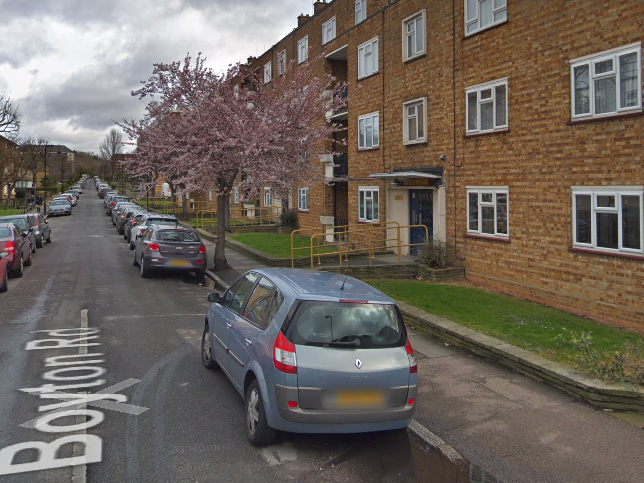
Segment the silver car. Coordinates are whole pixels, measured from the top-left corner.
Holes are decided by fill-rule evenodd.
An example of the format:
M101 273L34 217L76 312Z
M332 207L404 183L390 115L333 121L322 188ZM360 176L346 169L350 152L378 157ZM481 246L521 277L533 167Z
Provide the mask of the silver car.
M417 367L402 318L394 300L357 279L324 272L275 268L245 272L223 295L212 293L207 297L212 304L207 314L202 340L202 362L207 369L221 368L245 402L245 424L247 439L254 445L270 444L277 430L300 433L341 433L392 430L408 427L414 413L417 391Z
M49 203L47 207L47 215L50 216L67 215L71 215L72 207L70 203L65 199L57 199Z

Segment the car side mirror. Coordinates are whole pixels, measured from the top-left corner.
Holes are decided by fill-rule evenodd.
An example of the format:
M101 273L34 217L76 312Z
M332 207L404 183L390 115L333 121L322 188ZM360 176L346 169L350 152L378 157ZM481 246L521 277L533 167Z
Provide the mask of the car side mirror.
M22 231L21 233L22 237L28 237L29 233L25 231Z
M221 300L220 294L216 292L212 292L214 293L209 293L207 296L207 300L212 303L220 303L220 298Z

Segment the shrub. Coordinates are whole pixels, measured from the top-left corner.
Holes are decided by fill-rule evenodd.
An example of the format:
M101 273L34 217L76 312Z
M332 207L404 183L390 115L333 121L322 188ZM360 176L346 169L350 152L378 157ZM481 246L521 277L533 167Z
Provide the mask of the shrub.
M285 227L289 227L298 228L298 221L297 212L294 210L284 210L280 215L280 224Z
M448 264L448 251L449 247L447 242L438 239L434 237L430 237L429 243L419 251L418 262L421 264L431 268L445 268Z

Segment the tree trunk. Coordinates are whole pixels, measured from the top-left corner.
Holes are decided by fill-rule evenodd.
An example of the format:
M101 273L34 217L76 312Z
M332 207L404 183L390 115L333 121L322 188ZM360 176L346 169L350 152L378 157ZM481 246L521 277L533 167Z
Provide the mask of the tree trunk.
M232 268L228 265L225 253L226 219L226 196L221 193L217 193L217 219L215 251L214 260L215 267L214 268L215 271L226 270Z
M231 214L230 199L230 195L225 195L226 205L225 214L226 218L226 222L225 224L226 232L230 233L232 232L231 225Z

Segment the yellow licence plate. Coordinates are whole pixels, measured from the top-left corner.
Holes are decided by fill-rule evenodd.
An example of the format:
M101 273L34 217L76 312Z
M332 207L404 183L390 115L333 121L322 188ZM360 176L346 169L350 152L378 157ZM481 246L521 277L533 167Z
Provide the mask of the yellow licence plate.
M382 391L372 390L367 390L363 391L339 391L336 395L335 399L338 407L364 408L365 407L377 407L382 405L384 399Z
M171 260L170 263L171 266L181 266L181 267L190 265L189 264L189 262L185 260Z

